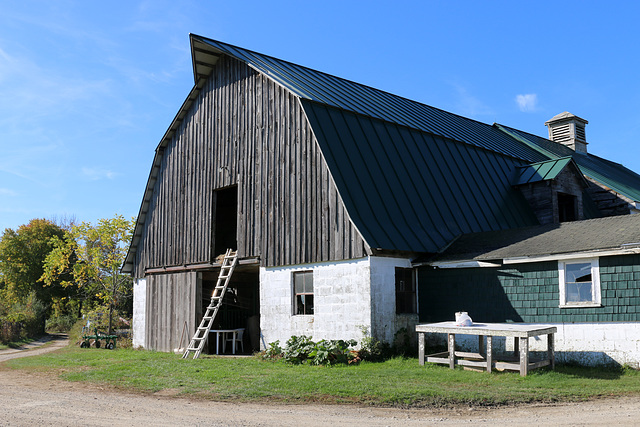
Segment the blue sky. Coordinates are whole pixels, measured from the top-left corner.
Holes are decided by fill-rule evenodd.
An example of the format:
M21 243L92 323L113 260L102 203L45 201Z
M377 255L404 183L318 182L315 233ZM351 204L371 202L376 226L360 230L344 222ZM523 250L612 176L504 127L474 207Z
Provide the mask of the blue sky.
M606 2L428 1L239 1L117 1L105 2L4 0L0 5L0 231L27 223L32 218L72 217L91 222L118 214L128 217L137 215L156 146L193 85L188 33L192 33L223 41L343 77L487 123L497 122L546 137L545 121L566 110L590 121L586 128L589 151L640 172L640 87L638 83L640 28L636 22L640 9L636 2Z

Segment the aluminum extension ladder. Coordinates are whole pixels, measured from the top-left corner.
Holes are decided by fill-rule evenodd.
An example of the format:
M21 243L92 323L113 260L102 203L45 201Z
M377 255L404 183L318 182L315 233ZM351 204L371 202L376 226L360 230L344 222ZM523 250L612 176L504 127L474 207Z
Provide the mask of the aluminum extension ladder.
M222 262L217 282L212 294L211 300L202 319L200 324L181 358L187 358L190 352L194 352L193 359L199 358L219 309L220 308L233 272L237 264L237 251L233 251L228 248Z

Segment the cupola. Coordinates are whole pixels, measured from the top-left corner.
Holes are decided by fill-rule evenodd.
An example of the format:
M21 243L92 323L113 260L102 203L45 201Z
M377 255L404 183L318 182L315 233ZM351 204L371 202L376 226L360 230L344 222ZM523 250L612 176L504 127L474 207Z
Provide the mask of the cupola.
M560 143L579 153L587 153L587 145L585 131L585 126L589 122L568 112L563 112L544 123L548 128L550 140Z

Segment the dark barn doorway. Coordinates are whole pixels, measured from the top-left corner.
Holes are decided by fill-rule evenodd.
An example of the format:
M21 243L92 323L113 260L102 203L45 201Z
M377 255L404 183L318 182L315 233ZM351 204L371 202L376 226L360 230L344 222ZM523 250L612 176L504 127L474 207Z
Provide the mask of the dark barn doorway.
M228 248L237 249L237 228L238 206L238 186L234 186L223 189L215 190L213 195L212 234L214 236L213 245L213 258L221 254L224 254Z
M233 273L219 312L214 322L213 329L233 329L244 328L242 347L244 351L239 351L240 354L251 354L260 349L259 340L259 322L260 314L259 309L260 305L259 294L259 269L257 265L238 265ZM209 304L219 273L219 269L202 272L202 313ZM216 354L215 335L210 335L208 346L208 354ZM228 345L226 353L232 352ZM219 354L223 354L221 346Z

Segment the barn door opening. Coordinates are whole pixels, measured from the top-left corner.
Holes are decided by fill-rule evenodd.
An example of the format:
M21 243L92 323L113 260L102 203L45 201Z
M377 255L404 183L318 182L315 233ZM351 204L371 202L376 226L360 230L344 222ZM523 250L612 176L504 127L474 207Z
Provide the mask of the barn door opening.
M212 221L213 249L212 254L213 258L225 253L227 248L237 249L237 241L238 193L237 186L234 186L214 191L213 198L213 211L212 216L214 220Z
M242 344L238 353L250 354L260 350L260 309L259 286L259 269L258 264L252 265L241 265L237 266L232 276L217 317L214 321L213 330L224 330L243 329ZM201 273L201 297L199 310L203 312L210 303L210 299L215 287L220 270L218 267ZM216 351L215 335L210 335L207 353L213 355ZM226 347L226 352L222 352L222 343L219 343L219 354L231 354L231 346Z

